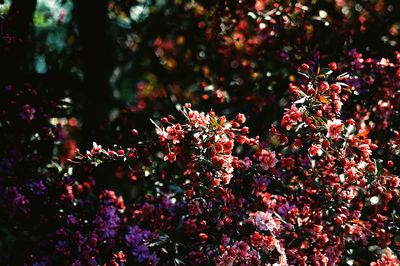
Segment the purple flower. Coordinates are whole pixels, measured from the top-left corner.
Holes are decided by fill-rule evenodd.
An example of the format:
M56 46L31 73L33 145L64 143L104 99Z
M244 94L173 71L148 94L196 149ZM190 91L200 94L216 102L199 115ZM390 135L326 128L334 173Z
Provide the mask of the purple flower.
M98 227L97 231L99 232L99 236L104 240L107 240L111 238L114 238L117 234L118 229L120 225L120 219L117 212L117 208L113 206L102 206L96 217L94 221L94 224Z
M70 214L67 216L67 222L70 224L74 225L78 224L78 220L74 215Z
M246 157L242 160L239 160L239 163L241 167L245 170L249 169L252 165L253 164L252 160L248 157Z
M20 116L23 120L27 121L31 121L33 120L35 116L33 115L36 113L36 109L32 107L28 104L27 104L23 106L23 110L20 114Z
M32 189L33 194L38 195L43 195L46 189L46 187L43 182L44 181L40 181L36 182L32 182L30 185L31 191Z
M25 214L29 213L29 200L22 194L19 191L16 187L8 187L7 189L6 187L5 195L7 199L10 209L11 215L14 215L16 212L18 210Z
M156 237L157 235L150 231L141 229L138 225L133 227L129 227L129 230L125 237L127 244L131 249L131 252L138 262L141 263L148 261L155 265L157 264L159 260L155 253L150 253L149 248L145 245L145 241Z
M286 219L288 212L294 208L296 208L296 206L294 205L289 205L288 201L287 203L286 201L285 205L283 205L279 206L277 210L280 215L283 219Z

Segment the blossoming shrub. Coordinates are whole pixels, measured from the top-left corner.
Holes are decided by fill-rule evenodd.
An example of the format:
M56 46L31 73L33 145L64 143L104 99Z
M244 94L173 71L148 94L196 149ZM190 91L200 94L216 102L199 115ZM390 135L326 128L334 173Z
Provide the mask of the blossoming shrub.
M48 119L57 115L59 102L28 85L2 87L0 93L0 265L11 265L269 265L399 265L400 233L399 167L400 143L399 112L400 58L397 49L398 23L396 1L350 1L317 2L273 1L247 1L208 3L201 1L174 1L172 9L164 8L174 32L152 30L164 22L158 12L147 28L132 27L129 44L132 51L138 49L133 66L146 72L137 85L137 104L123 110L115 124L115 142L125 144L108 149L96 144L87 152L78 151L68 167L52 163L52 152L60 131ZM160 121L149 123L147 117L158 112ZM295 77L293 69L298 67L300 75ZM191 104L179 105L191 99ZM375 35L376 27L383 30ZM10 35L1 39L8 42Z
M306 250L313 253L311 260L337 264L347 260L363 264L373 261L375 256L366 251L384 252L385 248L397 249L398 239L398 229L391 230L398 222L398 215L393 215L393 210L390 206L398 206L399 202L398 193L399 179L397 175L390 172L382 166L382 162L374 158L372 153L378 146L356 129L354 119L341 120L341 107L352 89L344 82L345 76L340 75L333 79L328 75L333 70L323 69L318 75L309 74L305 67L300 71L310 83L290 87L297 99L286 113L282 121L288 130L287 122L291 127L286 135L289 144L292 136L294 142L281 151L287 157L298 161L301 171L289 171L283 175L289 183L289 196L297 199L295 205L300 215L296 225L303 231L297 232L294 239L299 245L292 250L298 259L298 264L302 261L301 257L311 259ZM281 132L272 130L273 135L281 137ZM303 156L292 156L299 153ZM375 213L379 208L379 214ZM393 261L393 265L399 262ZM371 216L380 217L375 219ZM359 258L357 254L362 254Z
M118 265L138 263L156 265L185 264L198 265L212 264L221 265L264 265L268 264L287 265L334 265L351 262L357 265L398 265L399 231L399 180L397 166L376 157L377 145L357 128L358 121L344 116L343 107L354 95L355 88L347 84L352 80L347 74L337 74L335 63L314 73L304 63L298 70L303 79L289 87L291 103L285 111L280 123L271 127L266 137L250 137L251 129L245 126L246 118L242 113L230 118L211 112L204 113L192 109L190 104L183 105L180 118L168 116L155 123L157 141L138 140L128 149L105 150L97 144L85 154L78 153L72 162L76 164L73 177L59 193L65 207L55 230L44 242L43 246L51 251L52 257L42 250L31 257L43 262L52 262L56 259L76 264L97 264ZM127 166L130 185L139 189L134 197L127 197L129 202L91 178L88 169L101 167L115 162Z

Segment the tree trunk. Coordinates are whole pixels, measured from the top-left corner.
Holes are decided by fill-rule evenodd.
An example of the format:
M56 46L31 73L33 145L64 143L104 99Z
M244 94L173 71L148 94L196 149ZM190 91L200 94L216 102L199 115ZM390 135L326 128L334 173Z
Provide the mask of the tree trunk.
M84 73L84 86L83 90L84 96L82 136L83 147L90 148L92 141L101 142L104 138L105 128L108 123L108 119L110 111L114 102L113 98L113 94L109 83L109 79L112 72L113 61L111 39L109 35L109 25L107 15L107 0L75 0L75 13L78 24L79 34L80 40L83 47Z
M24 67L29 66L28 62L29 58L29 40L32 20L36 5L36 0L13 0L6 18L2 26L1 32L3 36L0 42L0 47L2 51L0 51L0 72L2 76L1 81L3 83L9 83L15 81L19 81L24 74Z

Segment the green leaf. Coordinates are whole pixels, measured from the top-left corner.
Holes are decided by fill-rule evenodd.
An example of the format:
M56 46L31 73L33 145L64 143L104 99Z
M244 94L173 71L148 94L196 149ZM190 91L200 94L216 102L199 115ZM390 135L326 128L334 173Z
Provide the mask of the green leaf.
M320 72L321 75L329 75L333 73L333 71L328 68L324 67L326 68L322 68Z
M309 74L303 71L298 71L298 75L299 74L307 78L307 79L311 79L310 78Z

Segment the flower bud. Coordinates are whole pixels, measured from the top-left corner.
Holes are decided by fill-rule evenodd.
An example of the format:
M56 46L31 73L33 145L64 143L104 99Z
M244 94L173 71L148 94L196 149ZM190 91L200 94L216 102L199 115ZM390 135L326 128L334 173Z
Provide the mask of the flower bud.
M300 66L300 68L302 71L306 71L306 73L309 69L309 65L304 63Z
M206 241L208 239L208 235L204 233L199 233L199 237L201 241Z
M330 64L329 62L328 68L329 66L330 70L335 71L337 70L337 66L336 62L331 62Z

